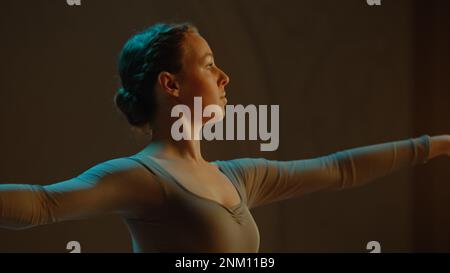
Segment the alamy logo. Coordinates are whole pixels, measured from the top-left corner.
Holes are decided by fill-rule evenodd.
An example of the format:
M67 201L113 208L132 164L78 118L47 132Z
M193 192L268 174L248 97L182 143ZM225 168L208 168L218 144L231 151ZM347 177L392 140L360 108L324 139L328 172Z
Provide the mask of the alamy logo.
M80 6L81 4L81 0L66 0L66 3L70 6Z
M258 108L254 105L248 105L245 107L242 105L225 105L225 113L223 108L218 105L213 104L206 106L204 110L202 108L202 97L194 97L194 116L192 117L190 108L186 105L180 104L173 107L171 113L171 117L179 117L172 125L171 130L171 137L176 141L183 140L199 140L203 139L210 140L224 140L224 134L223 121L225 120L226 126L225 140L235 140L235 116L237 120L236 128L237 140L245 140L247 131L246 128L246 115L249 119L249 140L257 140L258 136L262 141L269 141L269 143L262 143L260 146L261 151L273 151L277 149L279 145L279 105L271 105L270 110L270 131L268 128L268 105L260 105ZM203 124L203 118L210 118L210 119Z
M67 243L66 248L68 250L72 250L68 253L81 253L81 244L77 241L71 241Z
M377 241L371 241L367 243L366 248L368 250L372 250L368 253L381 253L381 244Z
M381 4L381 0L366 0L367 4L371 6L375 6L373 5L380 6Z

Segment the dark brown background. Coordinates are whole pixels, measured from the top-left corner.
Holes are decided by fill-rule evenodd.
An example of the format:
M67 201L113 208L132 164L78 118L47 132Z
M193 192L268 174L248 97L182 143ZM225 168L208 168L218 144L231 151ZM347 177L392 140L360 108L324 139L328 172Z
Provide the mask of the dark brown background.
M237 141L204 143L203 152L209 160L259 156L282 160L310 158L349 148L418 136L450 133L450 86L448 77L450 70L450 1L382 1L381 7L368 6L365 0L243 1L146 1L142 0L116 1L82 0L80 7L69 7L64 0L17 1L7 0L1 2L0 143L1 156L0 183L49 184L67 179L102 161L135 153L146 144L145 139L133 134L123 118L114 108L112 98L118 83L116 71L117 56L123 44L130 35L156 22L190 21L196 24L215 52L216 61L232 78L228 90L229 104L280 104L280 146L276 152L259 152L259 141L247 142ZM379 240L383 251L450 251L450 159L442 157L423 165L399 171L364 187L338 192L321 192L259 208L253 211L261 233L261 252L366 252L366 242ZM22 231L0 230L0 252L66 252L66 243L74 239L81 243L83 252L131 252L130 237L119 217L103 216L98 218L54 224Z

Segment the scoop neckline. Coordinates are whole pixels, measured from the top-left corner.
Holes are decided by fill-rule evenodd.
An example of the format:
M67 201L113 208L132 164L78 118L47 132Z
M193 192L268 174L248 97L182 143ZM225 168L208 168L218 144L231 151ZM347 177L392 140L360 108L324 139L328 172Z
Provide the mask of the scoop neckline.
M243 198L241 193L236 184L232 180L226 173L220 164L217 163L220 161L213 161L209 163L216 165L218 169L227 179L233 186L238 194L240 200L238 204L228 207L221 203L217 201L197 194L193 192L188 189L180 182L169 172L156 161L152 156L146 155L145 157L158 169L167 176L178 186L189 194L195 197L209 202L217 205L232 213L243 206Z

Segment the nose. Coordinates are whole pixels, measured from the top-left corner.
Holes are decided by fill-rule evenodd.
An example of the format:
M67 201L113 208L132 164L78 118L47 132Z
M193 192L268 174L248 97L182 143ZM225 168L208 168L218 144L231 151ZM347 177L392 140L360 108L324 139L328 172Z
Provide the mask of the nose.
M224 87L229 83L230 79L226 73L221 70L220 71L219 85Z

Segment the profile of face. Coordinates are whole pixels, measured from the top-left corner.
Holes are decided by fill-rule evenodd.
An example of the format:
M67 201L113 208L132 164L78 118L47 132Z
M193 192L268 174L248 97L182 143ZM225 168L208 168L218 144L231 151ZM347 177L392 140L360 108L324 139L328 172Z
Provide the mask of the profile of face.
M183 104L189 107L194 114L194 97L202 97L202 111L209 105L216 105L220 107L222 116L217 118L222 119L225 113L224 109L227 102L225 88L231 79L215 64L213 53L207 42L202 36L195 32L190 31L186 33L182 48L182 61L181 59L182 68L180 72L175 75L176 91L171 94L176 97L177 104ZM210 119L211 118L203 118L203 123Z

